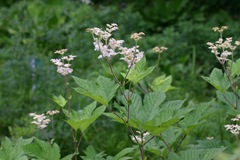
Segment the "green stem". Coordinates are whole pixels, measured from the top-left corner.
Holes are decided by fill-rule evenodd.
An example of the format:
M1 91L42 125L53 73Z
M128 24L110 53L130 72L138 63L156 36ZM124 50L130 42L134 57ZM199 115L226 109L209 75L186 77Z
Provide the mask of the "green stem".
M235 105L230 102L225 95L223 95L224 99L234 108L235 108Z
M51 143L51 142L48 137L45 131L41 129L40 129L46 138L49 143Z
M160 133L160 137L163 142L169 151L171 152L171 148L168 144L163 138L161 134Z
M120 86L124 85L122 84L121 83L118 79L114 73L112 66L110 61L106 60L109 66L111 74L112 74L116 83Z
M68 117L69 117L71 109L71 103L70 99L71 95L69 87L69 85L68 81L67 76L64 76L64 80L65 82L67 95L68 103Z
M144 145L143 147L142 142L139 142L136 137L136 136L133 131L131 127L129 125L128 128L130 132L134 138L139 147L140 152L141 156L141 159L144 160L144 155L145 157L144 152Z
M160 58L160 54L162 53L158 53L158 57L156 65L156 68L159 68Z
M142 146L146 145L146 144L152 140L155 136L152 136L152 137L145 142L144 142Z
M141 159L144 160L145 155L144 152L144 148L141 144L139 147L141 156Z
M128 91L127 100L126 98L127 102L127 123L129 121L130 117L130 102L131 98L130 91L129 89ZM129 88L130 89L131 89L131 84L133 83L130 83Z
M53 116L51 116L52 122L51 121L52 127L52 132L54 138L54 127L53 120Z
M177 152L184 139L185 139L187 135L185 133L183 137L181 140L175 150L175 152Z
M64 80L65 82L67 95L68 103L68 115L66 116L70 117L71 107L71 94L68 81L67 76L64 76ZM77 138L77 132L76 134L73 128L74 127L71 127L71 132L73 140L74 146L74 153L76 153L78 152L78 148L77 143L78 145ZM78 158L77 154L74 156L74 159L77 160L78 160Z
M229 74L228 74L224 64L222 64L223 69L225 74L227 77L231 88L234 93L235 97L235 104L234 109L237 110L238 106L238 100L239 96L236 89L235 89L233 85Z

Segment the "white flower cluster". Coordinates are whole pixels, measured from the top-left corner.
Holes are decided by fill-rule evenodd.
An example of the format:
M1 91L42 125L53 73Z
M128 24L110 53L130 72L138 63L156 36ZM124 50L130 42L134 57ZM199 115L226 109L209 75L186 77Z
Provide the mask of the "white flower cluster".
M215 55L221 64L224 64L227 60L228 62L228 56L232 55L234 50L236 49L236 47L240 45L240 43L239 41L235 41L234 44L236 45L232 45L232 37L224 39L222 37L222 32L228 27L224 26L220 28L218 27L214 27L213 30L219 32L221 36L220 37L215 43L209 42L207 44L211 50L212 53L215 54Z
M166 47L159 47L157 46L152 49L154 52L161 53L168 50L168 48Z
M49 112L48 110L46 114L52 116L59 113L59 111L57 110L49 110Z
M228 132L228 129L232 134L237 135L240 133L240 126L238 124L232 125L234 124L228 124L224 126ZM232 121L239 122L240 120L240 115L239 113L236 117L231 119Z
M96 51L100 51L99 59L104 58L108 60L111 60L114 56L118 55L122 55L123 56L119 59L121 60L125 60L123 61L127 62L129 69L142 59L144 52L140 51L138 46L130 47L132 48L123 47L124 40L117 40L113 38L111 38L112 34L112 32L118 30L118 28L117 24L113 23L111 24L107 24L107 26L105 30L103 30L99 28L88 28L87 31L88 32L92 33L94 40L93 44L95 48ZM144 33L140 32L141 33L136 33L131 35L131 38L135 40L136 41L138 41Z
M207 140L213 140L215 138L213 137L206 137Z
M69 67L71 67L70 61L72 61L76 56L71 55L67 56L63 56L63 55L67 50L68 49L63 49L61 50L55 51L56 54L58 54L62 55L62 58L58 59L51 59L50 61L56 65L57 67L57 72L64 76L69 75L67 74L72 73L73 69Z
M131 68L133 66L143 58L144 53L137 48L140 46L133 46L132 48L122 47L121 46L121 50L120 54L124 56L121 58L119 59L121 60L125 60L123 61L127 62L128 66L128 68Z
M228 29L228 27L226 26L222 26L221 28L217 27L213 27L212 29L215 33L216 32L222 33L223 31Z
M142 38L141 36L146 34L142 33L144 32L140 32L138 33L133 33L130 37L132 40L133 38L135 42L136 40L136 42Z
M239 113L236 117L231 119L233 121L240 121L240 115Z
M38 127L36 128L42 129L46 128L50 121L50 119L49 119L43 114L37 115L39 114L33 113L29 113L29 116L32 117L33 117L34 121L30 122L36 125Z
M147 137L151 134L148 132L146 132L142 134L140 133L142 132L138 131L136 132L140 135L136 135L135 138L132 136L131 137L132 141L136 143L141 143L142 144L147 141Z

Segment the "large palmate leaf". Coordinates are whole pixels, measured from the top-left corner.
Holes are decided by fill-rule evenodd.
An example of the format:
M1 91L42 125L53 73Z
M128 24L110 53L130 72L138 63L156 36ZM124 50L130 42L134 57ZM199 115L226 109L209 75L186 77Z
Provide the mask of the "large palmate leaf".
M158 112L158 113L152 120L145 123L143 128L144 128L149 131L152 135L158 135L170 127L184 118L186 114L193 110L192 108L181 108L184 102L185 101L178 100L176 101L170 101L163 104Z
M131 103L129 107L130 109L130 118L135 121L137 121L141 123L144 123L148 121L154 119L152 118L158 114L160 104L164 101L166 97L165 93L161 91L156 91L158 92L154 92L146 94L143 100L142 99L139 94L133 94L131 98ZM121 101L122 99L122 102L125 106L127 109L127 103L126 99L122 96Z
M78 86L77 88L74 88L77 92L84 95L89 97L106 106L107 106L109 101L113 98L119 86L120 85L115 84L111 79L101 76L99 76L96 80L92 81L87 80L75 77L74 75L73 77Z
M126 155L130 153L134 150L136 149L134 148L126 148L124 149L114 156L107 156L105 155L107 154L104 154L104 152L97 153L97 151L92 147L94 146L88 146L86 150L84 151L85 155L86 156L82 156L80 157L84 160L128 160L133 158L131 157L126 157ZM106 156L106 157L107 158L103 158L105 157Z
M49 144L51 143L35 138L34 137L34 141L32 143L28 144L23 147L24 152L29 156L35 158L37 160L60 160L61 155L60 154L60 150L59 146L55 143L53 144ZM63 160L71 160L71 159L73 156L74 155L69 155L62 159Z
M146 61L145 57L143 58L132 68L131 68L129 73L126 78L131 81L135 84L139 82L142 79L148 75L154 70L155 66L146 68ZM124 73L122 73L123 77L124 77L127 75Z
M218 153L224 150L223 148L213 148L211 149L190 149L183 151L179 152L179 154L178 154L171 152L169 155L168 159L175 160L212 160L216 155Z
M223 70L217 69L219 68L214 68L209 77L202 76L202 78L212 85L218 90L221 92L226 92L227 90L230 86L229 82L227 78L222 71Z
M191 145L188 147L191 148L183 151L180 151L178 154L171 152L169 155L168 159L175 160L193 160L191 159L198 160L213 160L219 152L225 151L226 147L223 147L223 145L221 141L217 140L200 140L202 141L197 141L198 143L199 144Z
M125 124L127 117L126 115L121 115L120 113L116 112L112 113L104 113L105 116L110 117L113 121L118 122L124 124ZM130 118L128 122L128 125L134 128L139 129L139 124L141 124L137 121L131 118Z
M146 150L156 154L159 155L163 156L165 152L166 153L169 149L169 146L170 146L175 143L181 139L180 137L182 133L182 130L179 128L175 126L172 126L170 127L161 133L161 138L155 137L157 138L155 138L145 145ZM168 145L168 146L166 146L166 142Z
M130 109L130 118L128 122L129 125L135 128L139 128L139 125L141 125L147 121L151 120L154 116L158 114L158 109L160 104L164 101L166 97L164 92L160 91L151 93L145 95L144 100L137 94L133 94L131 98L131 103L129 107ZM114 113L104 113L104 115L105 115L120 123L124 123L123 119L124 120L126 121L127 117L127 112L122 112L123 108L122 110L119 106L118 109L121 109L120 112L115 114ZM122 95L121 100L127 110L128 106L128 105L126 100ZM121 115L121 117L120 119L119 115ZM122 114L119 113L123 113L124 113L124 115ZM117 116L116 114L118 114L118 116ZM143 104L142 102L143 100Z
M229 59L228 65L231 70L231 76L236 76L234 75L239 76L240 74L240 59L237 59L236 62L234 62L230 60Z
M226 150L227 146L230 147L231 144L227 143L229 142L218 140L219 139L214 139L208 140L209 139L205 140L197 140L197 144L191 145L188 146L192 148L200 149L204 148L204 149L219 148L225 148ZM226 146L226 147L222 147L225 146Z
M146 122L153 119L153 118L159 114L160 107L159 107L166 98L166 97L165 93L161 91L156 91L158 92L153 92L145 95L143 102L143 108L138 111L139 112L143 112L142 114L146 115L142 118L142 123Z
M234 108L236 108L236 101L240 102L239 101L240 99L237 97L236 96L233 92L226 92L224 93L217 91L217 97L219 101L220 99L220 101L225 103L225 104Z
M26 145L31 143L33 139L32 138L28 139L23 139L21 138L17 140L17 142L13 143L15 142L10 141L10 139L6 138L2 141L0 151L0 160L28 160L28 158L25 154L23 150L23 147Z
M163 92L167 92L169 90L174 89L176 88L171 86L172 80L172 76L165 77L165 75L162 76L160 76L154 79L152 83L151 85L150 83L150 86L154 92L155 91L162 90Z
M69 118L66 122L76 130L80 129L83 133L99 116L101 116L104 111L105 111L106 107L104 106L96 107L96 102L94 102L84 108L83 110L79 110L78 112L74 111L71 112ZM67 114L67 111L65 111L65 114Z
M209 101L211 102L206 102L197 104L189 107L193 109L194 109L191 113L186 115L186 116L180 123L180 125L183 131L186 135L188 133L198 126L205 122L207 118L213 114L217 111L217 108L216 108L212 106L214 102L215 101Z
M238 92L238 96L237 96L232 92L226 92L224 93L217 91L217 96L218 100L222 102L227 105L222 105L223 108L225 108L227 113L233 116L237 116L235 115L240 114L240 110L239 103L238 103L240 100L239 96L240 94L240 89Z
M137 129L147 130L149 132L153 135L158 135L168 128L170 127L181 120L186 114L192 110L192 108L181 108L184 102L185 101L170 101L163 104L162 103L165 99L166 98L165 93L161 91L156 91L158 92L153 92L145 95L144 99L142 101L142 98L137 94L133 94L131 98L131 103L129 107L130 109L130 117L128 123L128 125ZM122 114L118 113L105 113L105 115L110 117L111 118L115 121L122 123L126 123L125 122L127 118L127 115ZM125 99L125 103L123 100L123 103L127 109L127 104Z
M157 118L147 123L143 126L143 128L153 135L156 136L160 134L167 129L172 126L176 123L179 122L180 118L170 118L170 119L163 121L165 122L159 122L158 124L156 123L158 116Z
M80 157L84 160L105 160L104 156L105 156L104 152L97 153L97 152L94 148L93 146L88 146L85 151L83 151L85 155L86 156L82 156Z

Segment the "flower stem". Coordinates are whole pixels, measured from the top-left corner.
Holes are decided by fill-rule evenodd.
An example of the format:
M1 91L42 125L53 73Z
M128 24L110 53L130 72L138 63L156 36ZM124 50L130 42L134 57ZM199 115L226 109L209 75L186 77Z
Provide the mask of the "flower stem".
M229 74L228 75L227 70L224 64L222 64L222 65L224 72L227 77L231 88L234 93L235 97L235 104L234 109L237 110L238 106L238 100L239 96L236 89L234 87Z
M184 139L186 138L187 134L184 134L184 135L181 140L178 144L175 150L175 152L177 152Z
M73 140L74 146L74 155L75 153L74 159L77 160L78 160L78 155L77 157L78 150L80 143L80 139L81 141L80 137L78 141L77 138L77 131L74 130L72 126L71 128L71 132ZM69 82L68 81L67 76L64 76L64 80L65 82L67 95L68 103L68 115L66 116L70 117L71 107L71 94L69 86Z

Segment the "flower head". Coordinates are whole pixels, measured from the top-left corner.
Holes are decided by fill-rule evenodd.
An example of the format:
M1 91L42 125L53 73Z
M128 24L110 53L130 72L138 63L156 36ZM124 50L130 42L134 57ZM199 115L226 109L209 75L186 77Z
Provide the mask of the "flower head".
M50 121L50 119L49 119L43 114L37 115L39 114L33 113L29 113L29 116L32 117L33 117L34 121L31 122L31 123L36 125L38 127L36 128L42 129L46 128Z
M215 138L213 137L206 137L207 140L213 140Z
M95 28L88 28L87 31L88 32L92 33L94 41L93 44L95 49L93 50L101 52L100 53L98 57L99 59L104 58L108 60L109 61L113 59L113 57L118 56L116 55L121 55L120 60L124 60L128 65L128 68L133 67L136 63L140 61L143 56L143 52L138 50L138 46L130 47L132 48L123 47L124 40L117 40L111 37L112 36L112 32L118 30L118 25L114 23L110 24L106 24L106 30L103 30L99 28L93 27ZM135 33L131 35L131 38L135 40L136 41L138 41L144 33L140 32L141 33Z
M102 29L96 27L92 28L87 28L86 31L92 33L92 34L94 37L95 39L97 36L97 39L102 40L102 39L106 41L113 35L111 33L114 31L118 30L118 28L117 24L113 23L111 24L107 24L106 30L102 30Z
M67 52L67 49L60 49L62 50L58 50L54 52L54 53L62 55L66 52Z
M222 26L221 28L217 27L214 27L213 30L219 32L221 36L220 37L215 43L209 42L206 44L210 47L208 47L211 51L216 57L221 64L223 64L227 61L229 60L228 57L233 54L233 53L236 48L236 47L240 45L240 43L239 41L235 41L233 45L233 39L232 37L226 38L222 38L222 32L227 29L227 26Z
M77 56L72 55L64 56L63 55L67 50L68 49L62 49L54 52L57 54L58 54L62 55L62 58L58 59L51 59L50 61L56 65L57 67L57 72L64 76L65 76L73 72L73 69L69 67L71 66L70 61L71 61Z
M238 46L240 45L240 41L235 41L235 45Z
M59 111L57 110L49 110L49 112L48 110L46 114L52 116L59 113Z
M231 132L232 134L237 135L240 133L240 126L237 124L228 124L224 126L226 129L226 130ZM239 113L236 117L231 119L232 121L239 122L240 120L240 115Z
M146 35L142 32L138 32L140 33L134 33L129 37L132 39L137 42L139 40L142 38L142 35Z
M222 33L223 31L228 29L228 27L226 26L222 26L221 28L217 27L213 27L212 29L214 32L218 31L216 32Z
M166 47L159 47L157 46L152 49L152 50L157 53L161 53L168 50L168 48Z
M131 48L123 47L120 48L121 52L119 53L124 56L121 58L120 59L120 60L124 60L128 65L128 68L131 68L132 67L143 58L144 52L139 50L138 47L140 46L135 46Z
M114 31L118 30L118 25L115 23L110 23L112 24L107 24L106 32L107 31L109 33L113 32Z

